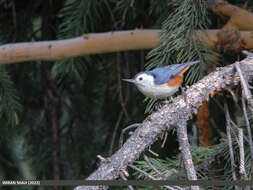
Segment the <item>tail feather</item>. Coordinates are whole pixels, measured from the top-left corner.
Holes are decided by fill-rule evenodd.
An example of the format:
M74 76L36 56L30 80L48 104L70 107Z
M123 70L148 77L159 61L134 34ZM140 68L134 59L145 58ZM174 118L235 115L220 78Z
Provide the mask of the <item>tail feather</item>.
M190 66L200 62L200 60L196 60L198 61L194 61L183 63L183 65L188 66Z
M184 68L180 73L183 74L191 67L189 66L188 66Z
M183 68L180 73L183 74L190 68L190 66L200 62L198 59L197 61L193 61L185 63L182 64Z

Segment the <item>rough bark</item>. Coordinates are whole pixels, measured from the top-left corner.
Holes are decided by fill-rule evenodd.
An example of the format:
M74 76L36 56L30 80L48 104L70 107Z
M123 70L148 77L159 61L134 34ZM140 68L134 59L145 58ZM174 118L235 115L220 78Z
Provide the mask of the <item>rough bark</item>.
M234 64L221 68L217 68L216 71L210 74L192 86L185 92L188 101L184 101L185 98L181 95L176 97L170 104L167 104L146 118L128 139L125 143L122 148L109 158L102 162L98 169L91 174L86 180L113 180L118 178L120 171L127 169L127 166L131 164L140 157L141 153L158 139L158 136L167 129L169 129L173 126L184 126L187 120L191 119L193 115L197 113L199 106L201 106L203 101L208 100L217 92L229 87L240 84L240 77L234 68ZM249 57L240 62L240 66L246 77L247 75L251 81L253 77L253 58ZM77 190L81 190L90 189L94 190L100 188L97 186L79 186L74 189ZM104 185L103 189L108 189Z
M112 32L92 34L84 34L83 36L71 39L50 41L8 44L0 46L0 64L5 64L38 60L51 61L93 54L98 54L116 52L130 50L150 49L154 47L158 44L160 30L152 30L144 29L142 30L136 30ZM204 31L197 31L197 38L200 38L207 46L216 51L240 51L243 49L253 49L253 31L245 31L209 30Z
M192 157L190 149L190 145L188 140L187 129L187 120L185 117L185 121L184 124L181 120L181 125L176 124L177 128L177 136L179 143L179 148L181 152L184 165L188 181L189 180L197 180L197 176L196 171L193 164ZM199 190L199 186L191 186L191 190Z

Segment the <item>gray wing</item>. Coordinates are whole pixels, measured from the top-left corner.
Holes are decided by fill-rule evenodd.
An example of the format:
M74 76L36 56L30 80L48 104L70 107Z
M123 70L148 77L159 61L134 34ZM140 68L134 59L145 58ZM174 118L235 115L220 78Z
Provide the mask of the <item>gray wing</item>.
M156 68L150 71L148 71L148 73L154 76L155 80L154 82L159 85L161 84L168 83L168 81L172 79L175 76L179 75L186 67L190 66L199 62L200 61L191 61L193 62L189 62L181 64L175 64L163 67Z

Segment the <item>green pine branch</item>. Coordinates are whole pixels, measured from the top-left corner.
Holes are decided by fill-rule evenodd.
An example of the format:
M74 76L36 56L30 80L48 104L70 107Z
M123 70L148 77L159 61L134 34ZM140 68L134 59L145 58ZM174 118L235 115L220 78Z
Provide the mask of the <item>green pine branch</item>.
M0 118L5 120L6 122L7 120L7 124L13 126L17 125L19 122L18 114L22 111L22 107L19 101L19 96L18 98L17 92L11 79L8 73L4 67L0 67Z
M222 138L219 143L210 147L202 147L196 148L191 150L193 160L197 173L199 179L210 179L210 173L214 170L215 179L220 180L232 180L230 159L229 150L227 139ZM151 164L165 176L170 180L179 180L186 179L183 166L181 162L182 161L181 154L177 154L177 155L171 158L162 159L154 158L149 158ZM142 170L153 176L158 180L161 180L161 178L154 170L150 168L146 161L136 161L135 165ZM245 146L245 166L247 174L250 174L251 163L250 152L249 146ZM235 161L238 167L239 166L240 160L239 149L238 144L235 138L232 138L232 142L234 151ZM148 177L137 171L133 175L138 179L148 179ZM223 189L227 189L229 187L223 187Z
M62 9L59 14L59 18L63 20L60 25L59 32L57 38L60 39L65 39L82 35L82 34L91 32L98 31L99 27L103 26L102 23L96 22L92 22L92 20L100 21L102 17L101 2L97 0L89 0L85 1L73 0L66 0L64 5ZM54 65L52 69L52 77L63 77L68 75L75 80L81 83L85 74L87 69L86 64L92 62L90 56L86 56L81 58L74 58L57 61Z
M178 3L177 8L173 11L163 23L158 46L152 50L150 52L147 57L149 60L147 64L147 69L161 66L169 64L181 63L194 60L201 60L202 64L205 61L212 61L213 59L212 53L201 41L197 40L196 31L198 29L202 30L206 29L209 22L207 15L205 4L203 1L198 0L198 1L185 0ZM193 67L195 72L190 73L190 78L194 78L193 82L194 81L199 80L204 75L203 68L198 65Z

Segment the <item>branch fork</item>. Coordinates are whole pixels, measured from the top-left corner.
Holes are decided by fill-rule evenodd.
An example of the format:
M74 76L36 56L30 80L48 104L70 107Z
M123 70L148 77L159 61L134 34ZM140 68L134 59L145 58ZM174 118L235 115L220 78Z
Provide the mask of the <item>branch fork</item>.
M190 151L183 152L189 148L189 144L187 138L185 135L187 131L186 125L188 120L192 118L193 115L197 113L199 106L201 106L203 101L208 100L216 93L223 90L240 84L240 78L238 72L235 72L235 64L230 65L219 69L211 73L185 91L189 105L187 106L182 95L177 96L171 103L165 105L158 110L147 117L136 129L119 150L110 157L111 163L102 163L97 170L92 173L86 180L114 180L118 178L121 172L120 168L126 168L127 166L134 167L132 163L139 158L144 151L157 140L159 135L167 129L171 129L171 126L168 126L168 123L175 125L177 129L178 137L182 150L184 162L188 179L195 180L196 173L193 165L191 159ZM243 72L243 76L247 76L249 80L253 79L253 56L249 56L240 62L240 68ZM88 189L93 190L97 190L98 186L79 186L74 189L77 190L84 190ZM198 189L198 186L192 186L192 189ZM103 186L103 189L107 189L107 186Z

